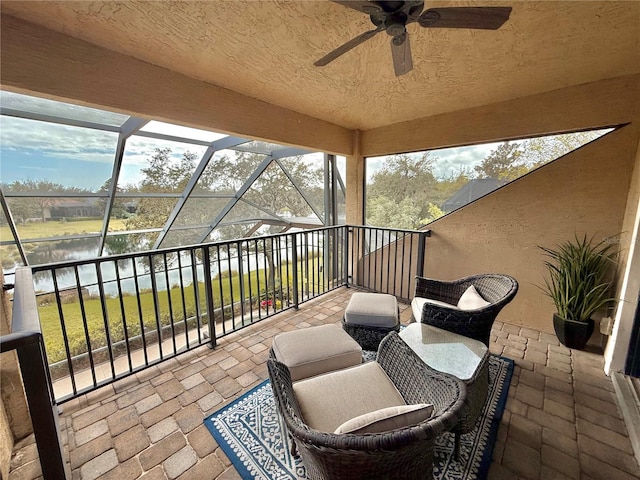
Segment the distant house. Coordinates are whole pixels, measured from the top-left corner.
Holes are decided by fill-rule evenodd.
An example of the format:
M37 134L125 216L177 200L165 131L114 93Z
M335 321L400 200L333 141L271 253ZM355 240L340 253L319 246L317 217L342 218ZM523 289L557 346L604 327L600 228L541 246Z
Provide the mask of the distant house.
M90 217L101 217L103 214L103 207L101 206L99 198L61 198L57 199L52 199L48 206L44 207L43 218L54 220L65 218Z
M491 178L486 178L482 179L475 179L471 180L462 187L442 205L442 210L447 213L462 207L471 202L484 196L509 182L508 180L502 180Z

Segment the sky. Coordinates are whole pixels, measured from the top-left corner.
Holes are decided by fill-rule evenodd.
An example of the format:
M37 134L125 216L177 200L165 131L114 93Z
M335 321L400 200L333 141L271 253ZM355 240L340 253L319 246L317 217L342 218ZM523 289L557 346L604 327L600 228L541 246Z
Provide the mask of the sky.
M78 187L97 191L112 174L116 147L118 137L116 133L17 118L0 116L0 183L10 183L17 180L46 180L69 187ZM207 147L134 136L128 140L119 179L119 185L137 183L143 178L140 169L148 165L147 159L153 154L155 148L171 147L173 158L178 160L184 152L189 151L201 157ZM168 133L166 128L158 128L157 121L155 131L179 135L181 127L172 127Z

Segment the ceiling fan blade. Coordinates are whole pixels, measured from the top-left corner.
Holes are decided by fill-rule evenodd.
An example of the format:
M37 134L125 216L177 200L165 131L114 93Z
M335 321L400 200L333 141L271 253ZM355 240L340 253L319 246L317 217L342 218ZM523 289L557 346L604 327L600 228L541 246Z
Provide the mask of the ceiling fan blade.
M358 11L370 15L377 14L383 12L383 8L375 3L365 0L332 0L333 2Z
M509 18L512 8L510 7L445 7L441 8L432 8L427 10L418 18L418 22L422 27L433 28L455 28L486 29L495 30L500 28Z
M391 39L391 49L395 74L397 77L405 74L412 70L413 66L408 32L403 33L403 34Z
M315 66L324 66L350 50L376 35L380 31L385 30L383 25L375 29L365 32L354 38L337 48L314 63Z

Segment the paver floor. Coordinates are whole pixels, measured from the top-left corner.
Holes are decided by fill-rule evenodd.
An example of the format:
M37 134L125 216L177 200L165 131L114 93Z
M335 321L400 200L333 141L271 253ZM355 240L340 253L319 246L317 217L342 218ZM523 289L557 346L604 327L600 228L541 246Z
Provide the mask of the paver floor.
M288 311L219 340L217 348L201 347L65 404L60 418L64 444L73 478L78 480L107 479L209 479L228 480L241 478L202 423L205 416L217 410L267 378L266 361L273 336L279 332L316 325L339 322L353 289L342 288L301 306L298 311ZM564 479L638 479L640 473L616 399L611 381L603 372L603 357L595 354L570 350L559 344L555 336L510 324L503 314L493 327L490 349L492 353L512 358L516 364L489 474L489 479L559 480ZM40 469L33 439L26 439L16 446L10 479L39 479ZM410 308L401 304L401 320L405 325L410 319Z

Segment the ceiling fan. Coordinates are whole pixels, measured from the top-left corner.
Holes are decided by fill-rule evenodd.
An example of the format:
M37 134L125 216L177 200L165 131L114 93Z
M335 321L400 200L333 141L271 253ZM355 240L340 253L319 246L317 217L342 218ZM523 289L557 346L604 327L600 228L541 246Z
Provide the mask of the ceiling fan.
M376 28L363 33L342 45L315 62L315 66L324 66L382 31L391 36L391 49L395 74L399 76L405 74L413 69L409 38L406 25L415 22L426 28L457 28L497 30L508 20L512 9L511 7L443 7L433 8L423 11L425 1L419 0L398 1L390 0L331 0L333 2L369 15L372 23Z

